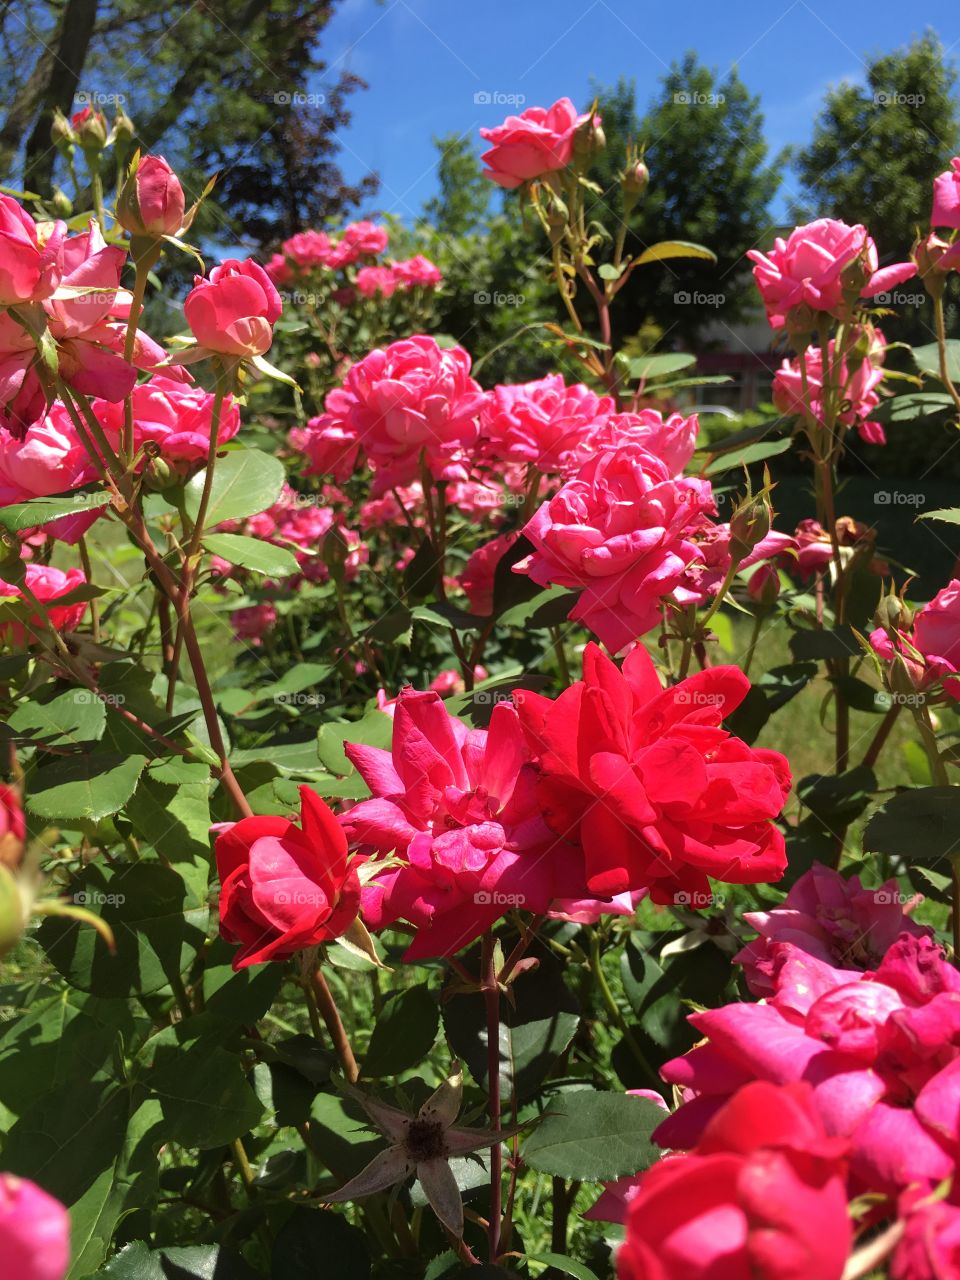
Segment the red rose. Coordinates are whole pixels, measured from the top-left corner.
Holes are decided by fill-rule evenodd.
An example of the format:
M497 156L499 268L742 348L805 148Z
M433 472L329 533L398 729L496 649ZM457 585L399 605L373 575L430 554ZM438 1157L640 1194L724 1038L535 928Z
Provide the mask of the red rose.
M242 945L233 962L234 970L273 959L285 959L297 952L343 935L357 916L361 891L355 870L348 866L346 839L333 813L309 787L301 786L301 826L278 816L257 816L241 820L217 836L215 851L221 883L220 910L221 932L226 941Z
M809 1099L809 1087L753 1083L743 1087L709 1124L699 1148L691 1156L670 1156L643 1175L638 1192L630 1199L624 1243L618 1255L618 1280L784 1280L841 1280L853 1236L847 1206L842 1140L828 1139Z
M655 901L707 906L712 900L707 875L732 883L758 883L779 879L786 865L783 836L773 824L790 791L788 760L776 751L752 748L720 727L723 721L742 701L751 686L738 667L712 667L664 690L649 654L638 645L620 669L592 642L584 652L583 677L553 701L526 691L517 706L540 764L539 801L545 818L557 834L583 843L588 890L600 897L648 887Z

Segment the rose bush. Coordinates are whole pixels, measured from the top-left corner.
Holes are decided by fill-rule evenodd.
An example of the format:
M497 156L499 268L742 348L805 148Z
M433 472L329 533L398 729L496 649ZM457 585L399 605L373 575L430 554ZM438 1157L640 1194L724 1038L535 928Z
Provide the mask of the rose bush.
M960 583L910 577L893 526L849 514L844 457L899 430L919 402L960 414L947 305L958 258L957 158L935 179L930 229L910 251L836 219L820 219L751 254L760 304L785 347L772 392L778 416L739 433L696 411L692 353L649 350L646 330L619 348L612 313L624 284L673 259L711 260L710 249L680 239L637 249L597 221L603 121L564 98L486 129L486 173L541 224L565 323L537 326L543 358L516 382L496 378L470 331L445 334L433 318L437 293L454 287L397 219L302 229L251 257L225 256L178 290L203 201L161 156L131 154L134 125L89 108L53 125L63 170L81 152L94 208L51 219L66 197L0 196L0 949L5 961L0 1040L0 1273L15 1280L169 1277L306 1280L332 1267L347 1280L564 1272L589 1280L929 1280L958 1273L960 1050L957 751ZM918 272L931 297L937 342L909 360L879 295ZM633 146L615 159L622 228L658 177ZM949 528L957 510L925 512Z

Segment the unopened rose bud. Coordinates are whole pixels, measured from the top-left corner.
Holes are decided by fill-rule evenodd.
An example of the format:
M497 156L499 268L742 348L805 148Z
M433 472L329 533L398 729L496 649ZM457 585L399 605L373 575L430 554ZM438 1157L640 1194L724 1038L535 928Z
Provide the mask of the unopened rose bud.
M960 242L952 244L932 232L923 239L918 240L913 248L911 256L917 267L919 276L927 290L935 296L942 296L945 286L947 273L953 269L960 269Z
M183 224L185 209L184 193L180 182L162 156L146 156L141 159L124 183L117 204L117 221L133 236L157 239L167 235L177 235Z
M581 168L585 167L600 153L606 148L606 142L605 135L603 131L601 117L597 114L592 113L575 129L573 141L573 157L576 164Z
M644 192L649 182L649 169L642 160L638 160L623 173L621 181L624 191L635 199Z
M73 203L67 195L60 187L56 187L50 202L53 211L58 218L63 219L67 219L71 217L73 213Z
M54 113L50 134L52 144L62 152L67 150L76 143L77 139L70 122L58 108Z
M148 488L155 491L162 491L180 479L179 475L162 456L150 459L145 469L145 475Z
M122 146L131 143L135 135L135 124L123 111L118 110L113 126L113 131L116 142Z
M730 555L737 565L766 537L770 530L772 521L771 509L765 493L760 493L755 496L746 498L733 513L730 523Z
M18 793L13 788L0 783L0 864L14 870L19 867L23 858L25 833L25 822Z
M780 580L779 575L775 567L769 563L765 563L758 566L748 581L747 588L748 593L755 602L765 608L769 608L773 605L780 593Z
M887 632L908 631L913 624L913 611L898 597L892 591L887 595L882 597L876 609L874 616L875 626Z
M76 135L76 139L83 150L88 153L95 154L103 150L106 144L108 131L105 118L102 113L88 106L80 112L74 115L71 122Z
M333 525L324 536L322 547L322 557L329 569L332 578L336 581L342 580L344 568L350 549L342 530L339 526Z
M887 672L887 683L891 692L902 697L914 695L923 682L924 674L922 665L898 653L891 662Z

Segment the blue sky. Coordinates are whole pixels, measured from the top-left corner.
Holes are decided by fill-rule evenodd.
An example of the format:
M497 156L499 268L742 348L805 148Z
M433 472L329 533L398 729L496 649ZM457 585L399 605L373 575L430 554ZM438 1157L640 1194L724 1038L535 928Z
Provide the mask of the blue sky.
M332 71L353 70L371 86L353 97L353 122L342 134L341 166L350 180L374 168L381 174L382 189L369 207L411 218L434 192L436 153L430 138L453 131L470 135L480 145L477 130L520 108L475 101L475 94L523 96L524 106L547 105L563 95L582 102L592 79L613 84L621 75L636 78L639 105L645 106L669 64L691 48L723 73L734 62L748 88L761 96L771 150L806 141L826 87L842 80L863 80L864 56L887 51L934 27L951 56L960 58L960 13L951 5L908 4L903 0L832 0L678 0L674 4L644 0L381 0L343 0L324 36L323 51ZM777 200L782 204L790 193L790 175Z

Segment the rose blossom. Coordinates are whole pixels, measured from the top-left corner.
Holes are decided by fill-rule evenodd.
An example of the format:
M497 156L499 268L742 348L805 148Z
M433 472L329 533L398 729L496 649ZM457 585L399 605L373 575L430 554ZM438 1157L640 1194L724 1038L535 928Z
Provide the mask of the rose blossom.
M416 255L410 259L391 262L390 267L396 280L407 290L417 287L434 288L441 284L443 278L442 274L435 264L422 255Z
M62 270L61 251L66 228L62 222L38 224L12 196L0 195L0 307L47 299L58 286Z
M533 463L542 472L560 472L565 475L583 459L581 455L602 420L614 411L614 403L611 397L599 397L583 384L566 385L561 374L551 374L541 379L524 384L496 386L483 403L480 424L481 441L485 456L495 463Z
M417 335L374 350L350 368L335 412L341 410L347 428L362 446L378 472L375 496L398 483L408 483L419 474L421 453L434 479L465 479L478 433L477 416L483 401L483 391L469 375L471 357L460 347L442 349L432 337Z
M827 1138L807 1087L755 1083L742 1088L710 1122L694 1154L668 1157L644 1173L627 1211L625 1239L616 1259L619 1280L841 1280L852 1241L852 1224L848 1215L843 1143Z
M64 1280L70 1261L70 1218L65 1207L36 1184L4 1172L0 1177L0 1273L9 1280Z
M676 412L664 419L660 411L646 408L636 413L616 413L600 421L586 443L586 452L621 446L628 443L635 442L660 459L672 476L679 476L693 456L699 431L699 420L696 414L686 418Z
M720 726L749 692L749 680L736 667L712 667L664 690L650 656L638 644L625 660L622 671L591 642L584 652L583 677L553 701L525 690L517 706L539 768L538 797L543 814L554 832L582 842L587 890L602 897L648 887L655 902L711 901L709 876L731 883L758 883L779 879L786 865L783 836L772 821L780 814L790 789L789 763L779 752L749 747Z
M568 617L587 626L614 653L650 630L658 622L662 600L675 589L688 565L700 557L691 535L703 510L714 510L710 481L694 478L672 478L665 464L638 445L630 444L596 453L556 495L542 505L522 530L536 551L515 567L542 586L557 585L579 589L582 594Z
M230 622L237 639L245 641L253 647L258 647L262 644L263 636L276 625L277 617L276 608L271 604L265 603L260 605L245 606L233 611L230 616Z
M194 462L208 457L215 395L198 387L188 387L160 375L135 387L131 396L134 413L134 446L139 450L147 440L157 445L166 459ZM109 438L117 440L124 429L124 406L96 401L93 407ZM222 445L235 437L241 425L239 408L231 395L224 398L218 430L218 444Z
M868 298L891 288L916 274L914 263L897 263L879 270L876 245L862 225L849 226L839 220L824 218L794 229L786 241L778 237L768 254L752 249L746 255L754 262L753 275L764 302L771 327L778 330L795 318L798 308L804 307L816 312L827 312L839 319L847 316L851 303L858 298Z
M83 572L76 567L65 572L55 567L31 562L25 566L25 583L37 599L47 607L47 614L53 627L62 632L73 631L79 624L88 606L83 602L61 606L55 604L58 599L71 593L87 582ZM28 625L15 622L0 623L0 638L18 648L32 642L44 626L40 617L33 612ZM0 598L26 599L17 585L0 580Z
M0 784L0 866L16 869L21 863L26 832L26 826L20 796L17 790L5 784Z
M928 603L920 607L915 613L911 630L900 633L907 642L905 647L898 638L895 642L883 628L877 628L868 636L872 647L884 660L891 661L899 652L919 687L925 687L942 682L943 691L955 700L960 700L960 679L951 678L960 670L960 580L954 579Z
M388 267L378 266L365 266L357 272L355 283L356 289L364 298L371 299L379 294L384 299L390 298L394 293L398 285L398 281L392 269Z
M955 1171L960 1153L956 1117L960 1099L960 976L931 939L903 933L889 948L875 971L853 973L836 968L787 941L773 942L772 993L763 1003L740 1002L690 1015L688 1019L705 1040L687 1054L664 1065L662 1078L685 1089L685 1103L654 1132L655 1142L673 1148L688 1148L698 1141L705 1124L730 1093L753 1078L780 1084L807 1081L828 1134L849 1138L854 1190L892 1195L914 1183L937 1183Z
M932 227L946 227L960 230L960 157L954 157L951 161L951 168L937 177L934 182L934 194L930 221Z
M577 127L588 119L588 115L579 115L570 98L562 98L547 109L537 107L529 108L518 116L509 116L497 127L480 129L480 136L493 146L480 157L485 165L484 175L501 187L512 189L550 172L567 167L572 157L574 134Z
M315 268L327 266L332 244L330 238L325 232L311 229L296 234L283 242L281 247L283 258L305 272Z
M282 304L279 294L262 267L252 260L228 259L212 269L208 279L196 275L194 287L184 301L184 314L200 346L221 354L248 358L265 353L272 344L273 326L282 314Z
M932 1188L904 1193L898 1208L898 1217L906 1223L904 1233L891 1261L890 1280L960 1280L960 1207L956 1202L955 1188L949 1200L941 1199Z
M280 960L344 934L356 918L361 894L355 869L348 864L346 840L337 820L318 795L305 785L300 787L301 808L300 825L277 816L255 816L239 820L217 836L215 850L220 883L220 932L228 942L242 944L232 963L235 970L270 960Z
M583 889L577 849L554 835L544 821L537 800L536 775L515 708L501 701L494 706L488 729L472 729L448 713L438 693L402 690L394 707L392 751L347 742L344 749L372 793L340 817L351 845L376 857L394 855L402 864L378 875L363 889L363 917L376 930L402 919L416 927L416 937L404 956L408 960L451 954L470 943L514 905L541 914L558 897L578 897Z
M309 419L306 428L294 428L288 437L291 446L305 455L309 464L303 475L328 475L340 482L350 477L356 470L360 447L355 428L346 420L355 402L353 397L341 388L334 388L326 396L324 413Z
M352 250L361 255L377 255L385 250L389 241L389 234L386 228L367 221L358 221L347 226L342 232L341 243L347 245Z
M816 863L794 883L782 904L770 911L744 912L743 920L761 935L756 941L747 944L733 959L743 965L748 986L758 998L774 994L774 976L778 943L787 942L829 965L848 970L875 969L901 932L919 937L932 935L932 929L914 923L907 913L922 900L919 896L904 900L896 881L890 880L877 889L865 889L857 875L846 878L834 869Z
M837 416L843 426L855 427L862 439L869 443L882 444L886 442L883 427L869 418L881 401L875 389L882 384L884 376L882 368L886 342L881 332L875 330L872 334L869 355L854 362L850 354L840 358L836 375L839 379L841 404L846 405ZM808 347L803 355L795 359L785 359L774 377L772 393L773 402L781 414L805 417L808 410L822 426L824 422L822 401L824 376L823 355L820 347ZM831 339L828 348L828 360L831 367L836 359L835 344Z
M718 523L701 515L689 531L689 536L697 550L697 558L687 566L672 593L672 599L682 606L694 604L699 606L709 602L718 592L727 575L732 559L731 549L732 535L730 523ZM785 555L796 547L795 538L772 529L738 562L738 569L747 569Z

